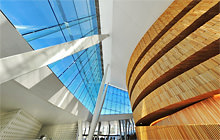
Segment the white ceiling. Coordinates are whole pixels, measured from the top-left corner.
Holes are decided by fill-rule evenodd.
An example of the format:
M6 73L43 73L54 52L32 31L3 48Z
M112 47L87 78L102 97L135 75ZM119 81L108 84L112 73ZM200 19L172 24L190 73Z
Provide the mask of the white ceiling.
M130 57L132 53L139 41L145 33L156 20L167 8L171 4L173 0L99 0L100 11L100 15L101 27L102 34L110 34L110 37L103 41L103 51L104 67L106 67L106 64L110 64L110 71L109 69L106 82L108 82L112 85L127 90L126 85L126 73L127 67Z

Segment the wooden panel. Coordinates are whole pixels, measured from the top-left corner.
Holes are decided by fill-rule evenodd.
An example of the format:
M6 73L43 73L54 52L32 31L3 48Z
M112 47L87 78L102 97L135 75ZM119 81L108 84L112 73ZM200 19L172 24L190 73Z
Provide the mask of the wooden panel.
M220 56L219 52L220 40L220 18L219 9L220 3L218 0L186 1L178 1L173 2L170 6L158 19L151 27L142 38L135 49L130 59L127 70L126 77L126 82L132 106L134 120L137 127L136 131L139 139L213 139L220 138L220 126L215 123L220 123L219 115L220 113L220 103L213 99L204 100L212 96L220 93ZM156 126L148 127L152 122L165 116L169 116L156 125L167 125L165 126Z
M215 40L219 38L219 33L217 33L216 34L215 29L219 27L219 15L207 23L203 26L198 29L190 35L183 40L183 41L176 45L173 49L175 49L171 54L174 58L172 59L169 57L168 56L164 58L160 58L162 59L166 59L165 61L165 63L170 63L166 61L169 61L169 58L176 61L180 55L182 55L182 57L180 60L181 62L184 58L183 57L185 57L190 56L193 52L197 51L208 44ZM139 63L135 69L131 78L131 80L130 82L132 86L130 86L130 90L128 91L132 92L133 89L132 89L143 74L144 73L144 69L146 69L146 66L150 60L150 58L149 59L145 59ZM214 26L211 26L210 28L210 24L214 24ZM147 56L146 57L151 57L149 56L145 55ZM193 46L194 48L190 47ZM170 66L174 66L174 63L173 65ZM150 51L149 54L150 56ZM165 72L164 70L163 73ZM211 31L210 29L211 27ZM197 47L198 45L198 49Z
M182 74L163 85L155 90L141 101L133 112L133 114L135 122L136 122L149 114L173 104L202 95L203 94L216 90L220 88L220 54L206 61L207 62L202 63L190 70ZM212 64L212 65L211 69L207 68L205 64L208 63Z
M210 124L206 125L183 125L165 126L140 126L136 127L136 131L138 140L154 139L154 140L158 139L177 140L181 140L185 139L192 140L196 139L199 140L205 139L203 140L216 140L220 138L220 125L218 124Z
M213 54L215 55L218 54L219 47L216 43L214 46L210 45L209 45L200 51L191 56L173 68L167 72L163 75L158 78L154 81L148 86L143 90L143 94L141 93L136 100L133 105L132 109L134 110L135 108L141 100L145 98L146 96L159 87L163 85L172 79L176 77L181 74L184 74L182 75L186 81L190 77L186 75L185 77L184 72L187 71L193 67L194 67L204 61L208 58ZM188 87L184 87L180 90L173 91L180 93L182 89L183 92L184 90L184 88L192 87L191 81L188 82L190 83L186 83ZM176 83L172 82L169 83L170 86L171 84L170 89ZM202 68L206 71L205 67L200 67ZM204 78L208 78L207 76ZM211 60L210 62L212 62ZM215 50L212 50L213 49Z
M220 94L217 95L219 96L215 96L190 106L171 115L166 117L166 118L154 124L153 126L175 125L194 124L220 124L220 120L219 116L220 112Z
M158 40L151 49L146 53L137 66L132 76L133 77L130 82L128 90L132 96L133 90L138 83L142 83L141 79L146 79L144 78L143 78L143 74L159 59L167 52L171 49L191 33L201 26L202 25L207 21L211 19L211 18L219 13L218 8L219 5L215 5L218 2L202 1L190 11L179 21L169 30L161 37L159 41ZM208 2L210 6L206 6L203 10L201 7L207 4ZM214 6L214 9L211 7Z
M192 3L191 4L192 0L188 0L184 1L184 4L181 0L177 0L173 2L167 9L158 19L149 30L148 33L147 31L141 40L142 41L144 41L144 46L141 46L138 44L131 56L128 66L126 75L127 83L127 87L129 82L129 80L132 72L136 66L139 61L138 59L141 59L141 56L145 54L145 53L149 50L147 49L151 47L147 47L151 42L151 46L170 28L174 24L194 6L199 2L199 0ZM151 39L152 35L150 37L150 33L153 28L155 29L157 33L159 33L156 37L152 38ZM150 41L153 40L153 42Z
M220 14L219 14L200 28L191 34L172 49L168 52L149 68L140 79L137 84L133 91L134 94L131 95L131 105L133 106L134 103L137 98L141 95L145 88L149 86L151 83L164 74L179 64L184 65L184 60L185 60L189 57L202 49L207 46L207 44L218 39L219 39L220 34L218 33L213 33L213 31L205 30L208 29L214 29L218 27L220 27L220 21L219 23L220 15ZM208 25L212 23L214 23L214 24L213 28L209 27ZM200 35L203 34L201 38ZM219 40L217 43L219 44ZM217 48L218 50L218 46L216 46Z

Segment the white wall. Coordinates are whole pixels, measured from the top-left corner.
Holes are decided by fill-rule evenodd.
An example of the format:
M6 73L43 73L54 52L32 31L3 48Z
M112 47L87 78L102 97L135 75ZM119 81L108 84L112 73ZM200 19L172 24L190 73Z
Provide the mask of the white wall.
M18 140L31 139L35 139L40 130L42 125L41 124L39 121L29 114L23 111L23 110L19 110L17 111L1 113L0 116L0 129L0 139L3 140Z
M157 19L167 8L171 4L173 0L99 0L100 9L100 13L101 27L102 33L110 33L110 38L103 41L103 55L104 65L109 62L110 66L108 80L110 84L123 89L126 90L126 72L128 63L131 55L136 46L145 33Z
M77 135L77 127L78 129L77 123L72 123L74 124L67 124L51 125L47 125L43 126L39 134L38 135L39 138L41 136L44 135L48 138L54 140L75 140Z

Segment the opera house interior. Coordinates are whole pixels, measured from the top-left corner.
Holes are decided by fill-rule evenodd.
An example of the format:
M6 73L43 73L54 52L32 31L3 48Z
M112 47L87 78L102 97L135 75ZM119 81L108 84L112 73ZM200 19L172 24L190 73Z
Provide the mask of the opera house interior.
M0 0L0 140L7 140L216 140L220 139L220 0Z

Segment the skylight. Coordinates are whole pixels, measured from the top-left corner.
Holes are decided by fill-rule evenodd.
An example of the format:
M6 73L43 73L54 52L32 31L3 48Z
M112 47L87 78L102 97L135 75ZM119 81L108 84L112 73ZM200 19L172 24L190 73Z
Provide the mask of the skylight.
M129 92L120 89L113 86L109 85L107 91L106 96L103 107L101 113L101 115L105 115L118 114L131 114L132 112L129 98L128 93Z
M95 0L15 0L0 0L0 8L2 11L31 46L34 50L42 48L47 47L92 35L98 34L97 18L95 4ZM102 67L100 53L100 48L99 44L98 44L90 48L68 57L49 65L49 67L60 80L81 103L93 114L98 92L102 77Z
M0 0L0 8L2 11L26 40L34 50L51 46L92 35L99 34L95 4L95 0L15 0ZM92 113L93 113L95 106L100 85L102 78L102 67L100 51L100 45L98 44L94 46L49 65L49 67L58 78L81 103ZM109 86L101 114L125 114L132 113L128 93L112 86Z

